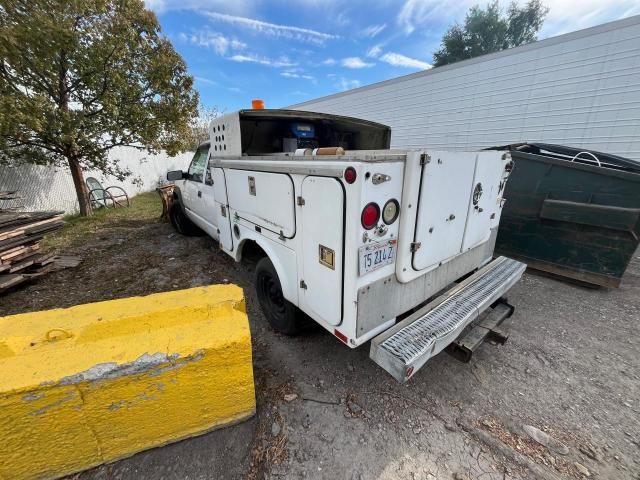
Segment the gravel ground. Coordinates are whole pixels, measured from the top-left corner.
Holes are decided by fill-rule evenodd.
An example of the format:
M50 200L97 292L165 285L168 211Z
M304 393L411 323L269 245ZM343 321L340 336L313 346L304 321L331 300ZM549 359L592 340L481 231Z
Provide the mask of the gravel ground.
M188 238L174 234L170 226L146 219L120 220L95 229L85 242L66 249L66 253L79 255L84 261L76 268L55 273L1 298L0 314L9 314L229 281L244 287L252 330L258 406L258 416L247 423L153 450L76 476L83 479L209 479L222 478L443 479L567 478L640 479L640 359L638 352L640 309L640 251L636 255L619 290L591 289L528 273L508 296L516 310L509 323L510 339L504 346L484 344L467 365L443 353L430 361L407 385L400 385L368 358L368 345L352 351L318 327L292 339L270 331L257 303L252 284L254 263L236 264L207 237ZM569 448L564 456L531 440L522 428L526 425L537 427Z

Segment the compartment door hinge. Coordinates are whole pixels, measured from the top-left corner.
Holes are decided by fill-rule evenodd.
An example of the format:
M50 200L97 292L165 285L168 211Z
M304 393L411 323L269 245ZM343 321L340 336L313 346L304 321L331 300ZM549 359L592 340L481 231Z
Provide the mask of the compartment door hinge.
M421 247L421 242L412 242L410 245L410 250L413 254L414 253Z
M307 289L307 285L304 280L300 280L300 287L301 289L305 289L305 290Z
M431 159L430 155L423 153L420 157L420 165L424 166L424 165L429 163Z
M302 206L305 205L305 201L303 197L301 196L297 196L297 204L298 206Z

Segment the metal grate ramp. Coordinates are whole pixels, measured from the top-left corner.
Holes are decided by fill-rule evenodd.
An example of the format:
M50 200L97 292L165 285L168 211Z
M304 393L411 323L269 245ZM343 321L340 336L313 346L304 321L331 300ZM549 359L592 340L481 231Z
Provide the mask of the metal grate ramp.
M457 337L463 329L510 289L520 278L526 267L523 263L504 257L499 257L458 285L390 329L372 340L370 357L402 383L406 381L430 358L436 355Z

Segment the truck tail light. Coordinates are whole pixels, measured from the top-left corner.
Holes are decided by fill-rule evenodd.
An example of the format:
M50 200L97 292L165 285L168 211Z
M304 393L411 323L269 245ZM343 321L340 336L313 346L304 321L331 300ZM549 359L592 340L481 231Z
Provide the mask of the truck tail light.
M356 170L352 167L349 167L345 169L344 173L344 177L345 181L349 184L353 184L356 180L357 176Z
M376 226L380 218L380 208L376 203L372 202L365 206L362 212L361 217L361 221L362 225L365 229L369 230Z
M382 218L385 224L389 225L395 222L398 217L399 213L399 204L397 200L393 199L387 201L383 208L382 213Z

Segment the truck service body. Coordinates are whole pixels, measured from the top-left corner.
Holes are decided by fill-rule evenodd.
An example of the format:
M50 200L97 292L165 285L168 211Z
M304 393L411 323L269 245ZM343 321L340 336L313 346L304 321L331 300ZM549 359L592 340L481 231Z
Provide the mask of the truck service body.
M401 382L411 377L424 363L481 320L521 276L525 265L503 257L493 260L493 250L503 202L504 187L513 165L508 151L457 152L389 149L390 131L386 126L352 118L307 112L279 110L245 110L217 118L210 124L210 141L199 147L187 172L170 172L168 178L176 183L171 220L183 232L194 225L219 242L220 248L239 262L247 245L258 246L265 256L257 265L256 288L265 314L275 328L289 334L297 330L293 315L299 309L353 349L371 339L371 357ZM426 301L464 277L470 277L426 306ZM408 318L397 324L397 317L411 313Z

